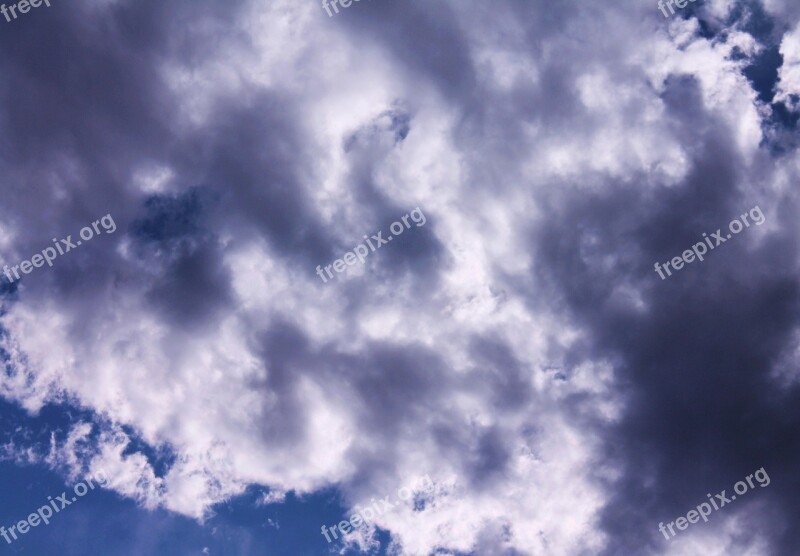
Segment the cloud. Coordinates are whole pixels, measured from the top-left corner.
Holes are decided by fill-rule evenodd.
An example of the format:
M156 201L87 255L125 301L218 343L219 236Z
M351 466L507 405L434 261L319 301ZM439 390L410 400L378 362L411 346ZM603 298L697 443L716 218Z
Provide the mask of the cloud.
M681 554L721 546L787 555L797 539L786 526L795 516L797 450L792 440L797 390L790 366L796 354L795 163L765 148L767 111L744 71L766 46L730 2L712 2L698 13L666 22L654 6L557 2L362 2L330 19L316 2L79 3L26 20L26 34L3 34L0 43L17 54L0 62L5 191L0 252L5 261L17 261L108 213L119 227L6 291L0 342L10 370L0 377L2 395L35 413L50 403L73 403L94 415L51 451L51 464L104 469L114 490L148 508L161 507L202 520L219 504L255 484L270 487L264 503L279 503L289 490L303 495L336 485L349 508L395 491L409 478L429 474L437 489L421 508L413 499L375 520L404 554L427 554L437 548L490 554L601 553ZM669 545L656 527L763 465L776 484ZM665 283L652 270L653 262L671 257L758 203L768 221ZM368 257L363 269L323 285L313 271L416 207L429 220ZM791 33L783 36L779 97L792 88ZM763 18L792 10L771 2ZM373 539L362 534L351 541L365 548Z

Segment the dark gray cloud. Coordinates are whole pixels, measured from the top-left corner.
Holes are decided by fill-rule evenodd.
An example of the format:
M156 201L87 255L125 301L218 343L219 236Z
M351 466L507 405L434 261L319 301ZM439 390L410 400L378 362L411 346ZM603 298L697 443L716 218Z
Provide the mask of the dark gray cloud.
M703 109L696 82L683 76L668 80L663 100L678 135L692 145L690 170L681 184L644 189L638 183L606 184L591 194L572 188L553 194L551 218L537 231L532 246L538 254L536 271L550 294L587 332L591 341L580 347L576 359L612 358L629 401L623 420L606 433L605 458L622 465L622 477L608 486L613 494L604 511L602 524L612 540L605 554L661 554L666 542L657 531L657 524L674 520L704 500L706 493L724 490L763 466L777 487L758 489L725 511L735 513L756 505L772 510L748 515L738 540L741 551L758 536L768 539L771 554L791 554L799 539L789 525L797 516L798 481L792 476L800 455L792 429L797 420L798 388L781 389L770 374L780 353L790 348L797 322L798 294L795 221L796 203L791 196L778 196L754 187L738 158L726 124ZM767 215L771 230L758 240L745 232L709 253L703 263L687 265L663 282L653 270L653 261L667 261L700 240L702 232L711 233L756 205L774 207ZM617 302L614 293L622 283L637 289L645 308L638 310ZM718 514L708 528L720 527Z

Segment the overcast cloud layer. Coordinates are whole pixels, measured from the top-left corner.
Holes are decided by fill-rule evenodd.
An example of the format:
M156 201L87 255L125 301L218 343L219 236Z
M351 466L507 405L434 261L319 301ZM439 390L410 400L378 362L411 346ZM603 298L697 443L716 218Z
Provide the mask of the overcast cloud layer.
M653 0L610 2L578 0L362 0L330 17L316 0L55 0L8 23L0 17L0 264L15 265L108 214L117 226L10 285L3 278L0 346L5 365L0 391L25 417L3 420L3 458L22 466L46 466L71 479L102 469L109 477L108 489L146 511L167 511L206 524L223 504L259 487L269 507L332 490L340 495L344 511L385 497L424 474L435 483L346 540L352 553L432 554L523 555L796 555L800 540L800 285L798 281L800 6L795 0L699 0L666 19ZM658 529L762 467L772 480L667 541ZM654 269L757 205L766 218L663 281ZM316 272L417 207L426 219L324 284ZM53 405L69 411L69 419L38 440L24 431ZM320 537L321 522L310 516L302 529L322 555L344 547ZM300 554L256 544L218 554ZM33 498L10 509L20 520L40 503ZM163 553L131 545L129 555Z

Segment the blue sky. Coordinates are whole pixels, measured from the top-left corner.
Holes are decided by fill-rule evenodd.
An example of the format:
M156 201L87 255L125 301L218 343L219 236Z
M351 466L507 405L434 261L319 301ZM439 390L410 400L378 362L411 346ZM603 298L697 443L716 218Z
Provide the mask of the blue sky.
M136 547L140 554L202 554L205 548L213 553L262 554L267 550L274 554L320 554L326 552L328 546L317 525L338 523L345 512L334 490L326 490L302 500L289 495L283 504L264 505L259 502L266 489L253 486L249 492L213 507L215 516L202 524L186 517L162 510L144 511L134 502L106 490L94 490L52 518L49 526L39 525L5 548L6 552L16 554L44 553L58 546L60 553L76 555L90 553L114 555L131 554L131 547ZM64 476L40 465L21 465L6 461L2 466L2 492L5 500L0 517L6 529L47 503L47 496L54 498L75 484L64 482ZM28 419L15 408L3 405L3 423L21 421L31 428L46 432L68 423L70 418L55 408L45 408L37 419Z
M41 523L4 547L4 554L39 554L57 550L64 555L102 554L111 556L132 554L173 555L206 554L289 554L308 555L334 553L343 548L341 543L328 544L320 530L322 524L330 526L344 519L346 511L335 489L326 489L300 499L290 493L282 503L264 504L262 499L268 488L253 486L245 493L213 506L213 516L203 523L165 510L144 510L133 501L105 489L90 490L83 498L53 516L47 526ZM0 491L5 502L0 510L0 524L8 528L58 496L74 487L83 477L71 481L48 466L7 461L0 464ZM90 418L85 412L68 405L44 407L37 416L30 416L13 405L3 402L1 407L4 426L4 443L24 429L30 447L47 450L51 432L60 435L76 420ZM147 452L154 464L160 459L145 445L137 445L135 449ZM379 537L384 545L371 553L385 555L386 535L384 531ZM345 550L344 554L359 554L358 550Z

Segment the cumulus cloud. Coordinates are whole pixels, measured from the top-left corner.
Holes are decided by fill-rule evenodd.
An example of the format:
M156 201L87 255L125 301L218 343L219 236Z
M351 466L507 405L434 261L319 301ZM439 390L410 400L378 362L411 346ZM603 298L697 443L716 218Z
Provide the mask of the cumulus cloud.
M438 548L483 554L694 554L698 553L789 554L797 535L786 526L797 514L797 481L790 475L800 456L791 432L796 419L796 202L797 162L776 150L769 107L748 72L776 39L783 58L773 100L795 108L798 16L789 5L712 1L666 21L652 3L397 1L359 2L331 19L315 1L133 2L87 2L27 18L24 29L1 34L0 44L15 55L0 60L4 191L0 253L12 265L107 213L113 215L119 231L96 238L3 292L0 393L34 414L48 404L73 404L91 413L45 459L54 467L103 469L113 490L149 508L162 507L200 520L252 484L270 487L261 503L281 504L289 491L306 495L335 485L349 509L394 492L410 478L428 474L437 486L431 496L401 504L375 521L403 554L427 554ZM656 528L761 465L769 470L776 484L669 543ZM651 269L758 203L767 221L664 283ZM418 206L428 218L334 281L322 283L314 272ZM365 550L374 542L374 527L348 539ZM169 454L165 467L152 454Z

